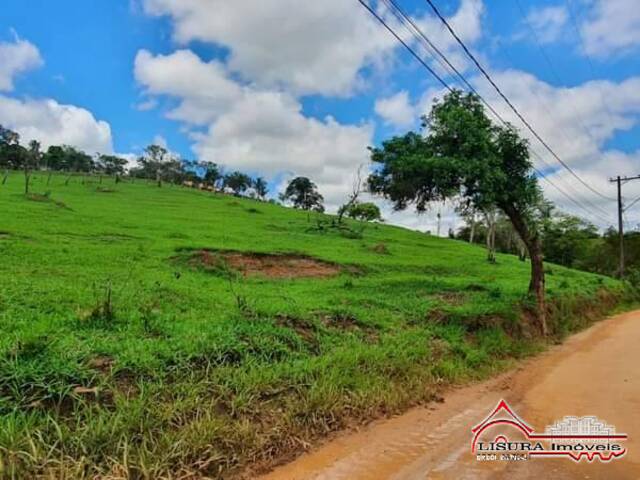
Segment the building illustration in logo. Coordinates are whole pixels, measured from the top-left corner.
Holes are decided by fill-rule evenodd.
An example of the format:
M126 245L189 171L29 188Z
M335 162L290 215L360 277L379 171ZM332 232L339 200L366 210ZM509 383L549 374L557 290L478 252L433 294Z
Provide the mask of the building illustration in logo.
M615 427L600 421L594 416L577 417L571 416L565 416L563 420L559 421L552 425L546 427L545 433L549 435L615 435Z
M534 429L518 416L505 400L501 400L491 413L480 423L472 429L472 453L476 454L478 460L526 460L536 457L558 457L569 458L577 462L583 459L589 462L596 460L607 462L623 457L626 453L624 442L629 437L625 434L617 433L615 427L604 422L593 416L578 417L574 416L567 416L551 425L547 426L544 433L535 433Z

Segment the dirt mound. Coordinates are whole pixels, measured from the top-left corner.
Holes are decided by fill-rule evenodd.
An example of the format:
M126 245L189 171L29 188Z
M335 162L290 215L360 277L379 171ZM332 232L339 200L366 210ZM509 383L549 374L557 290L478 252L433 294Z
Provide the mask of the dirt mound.
M302 255L290 254L269 254L246 252L199 250L193 254L190 263L206 267L220 268L225 266L232 270L239 272L245 277L254 276L264 276L270 278L309 278L328 277L337 275L341 272L340 266Z

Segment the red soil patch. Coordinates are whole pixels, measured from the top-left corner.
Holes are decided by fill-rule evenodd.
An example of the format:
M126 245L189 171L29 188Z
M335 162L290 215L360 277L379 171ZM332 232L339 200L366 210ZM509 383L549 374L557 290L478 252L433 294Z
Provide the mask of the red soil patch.
M285 254L267 254L232 252L215 252L207 250L199 250L193 257L206 266L221 266L221 262L229 268L241 272L245 277L261 275L270 278L309 278L328 277L337 275L341 272L340 266L301 255Z

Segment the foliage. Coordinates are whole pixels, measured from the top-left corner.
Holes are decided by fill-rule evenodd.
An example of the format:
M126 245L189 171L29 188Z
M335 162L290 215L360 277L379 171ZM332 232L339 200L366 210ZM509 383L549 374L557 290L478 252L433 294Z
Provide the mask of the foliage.
M121 176L125 174L126 170L127 160L120 157L112 155L105 155L103 154L98 157L96 164L96 170L101 173L112 176Z
M205 185L213 189L228 187L237 195L245 194L250 188L254 189L257 198L264 200L268 192L267 181L261 177L253 179L247 174L237 171L224 176L222 166L210 161L198 161L179 158L160 145L150 145L146 147L143 154L137 160L137 166L127 170L128 161L116 155L97 154L95 158L74 147L66 145L50 145L46 152L41 152L38 142L32 143L30 147L26 148L20 144L20 135L0 125L0 169L4 170L1 184L6 184L10 171L21 170L25 173L25 191L28 191L28 181L32 172L37 171L58 172L67 172L67 185L73 176L79 173L86 177L90 174L98 174L102 183L102 175L113 176L117 184L126 176L156 181L157 185L161 186L163 182L169 182L174 184L189 183L193 186Z
M257 178L253 180L252 185L255 191L258 198L263 199L265 198L268 192L267 182L266 182L264 178L260 177L257 177Z
M544 274L536 208L540 204L541 194L530 160L527 141L521 138L516 130L510 126L494 125L488 117L480 100L476 95L454 91L445 96L443 100L435 102L428 116L423 117L423 125L426 129L427 136L414 132L382 142L382 147L371 149L371 160L380 167L368 178L371 191L391 200L397 210L405 209L410 204L414 204L418 212L424 211L431 202L457 198L466 208L487 212L498 208L508 217L530 253L532 270L529 290L535 293L538 301L538 314L541 330L545 332Z
M376 204L369 202L355 202L348 205L344 205L340 208L344 210L344 214L350 218L362 221L380 221L382 218L380 210Z
M65 187L66 175L53 174L47 187L47 175L34 171L31 188L66 203L68 210L49 202L25 201L20 182L8 182L0 191L0 247L0 465L7 478L226 478L256 458L265 466L299 447L350 423L368 420L378 412L394 413L422 401L430 401L439 385L483 377L506 368L512 360L537 350L537 341L520 337L516 313L528 281L528 268L514 256L498 254L498 264L488 266L482 248L386 225L372 225L358 241L331 234L309 235L307 213L266 203L260 205L261 216L249 213L256 201L187 189L157 188L145 182L122 182L114 195L98 194L93 186L74 181ZM297 252L344 267L338 277L278 279L238 276L231 285L226 277L172 261L182 248L207 248L256 252ZM556 266L546 285L553 300L580 298L587 309L601 306L600 291L619 292L620 284L615 280Z
M322 195L318 192L317 185L308 178L306 177L296 177L290 181L282 196L283 201L291 201L294 207L304 210L312 210L322 212L324 211L323 203L324 199Z
M223 175L220 166L213 162L201 162L197 165L204 170L204 176L203 178L206 183L211 186L218 186L219 182L223 179Z
M239 196L247 190L252 187L252 179L247 175L239 171L234 171L224 176L224 180L223 184L225 188L231 189L235 195Z

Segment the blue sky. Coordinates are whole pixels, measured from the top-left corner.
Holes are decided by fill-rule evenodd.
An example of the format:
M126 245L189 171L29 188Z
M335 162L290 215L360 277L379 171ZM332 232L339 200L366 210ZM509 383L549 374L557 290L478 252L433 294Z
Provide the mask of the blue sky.
M0 18L0 123L19 131L25 139L36 136L45 144L70 142L89 151L111 151L132 157L151 142L165 142L172 151L187 158L201 158L268 177L274 192L290 175L305 174L316 180L330 207L338 206L349 190L358 165L366 162L366 145L417 126L433 97L441 94L439 85L353 0L329 0L312 4L291 0L247 0L235 2L220 0L161 0L31 1L5 0ZM475 0L435 0L437 4L508 95L554 149L592 186L606 196L614 194L607 175L640 173L640 87L640 11L632 0L572 0L501 2ZM517 123L436 20L424 0L398 0L401 5L503 115ZM581 187L535 141L533 145L551 167L539 165L553 181L588 208L580 210L547 184L546 194L563 208L583 215L604 227L616 206ZM411 212L386 215L392 222L433 231L436 210L444 212L445 228L459 224L446 204L419 219ZM640 216L629 210L627 214L631 228L640 221ZM640 186L628 185L629 200L640 194ZM391 22L382 4L372 3Z

